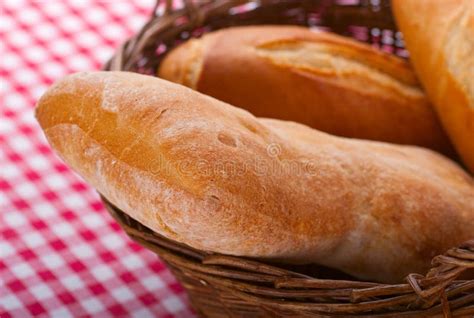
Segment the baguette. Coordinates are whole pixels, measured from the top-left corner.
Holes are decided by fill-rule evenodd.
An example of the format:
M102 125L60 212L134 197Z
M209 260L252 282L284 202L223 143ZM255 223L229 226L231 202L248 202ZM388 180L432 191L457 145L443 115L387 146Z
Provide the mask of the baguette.
M393 5L399 27L403 33L410 56L415 69L429 97L434 104L443 125L465 165L474 173L474 2L470 0L394 0Z
M39 101L36 116L49 142L62 158L112 203L138 221L162 235L201 250L293 263L315 263L338 269L359 278L384 282L397 282L410 272L422 273L429 267L431 258L447 249L473 237L474 219L474 181L453 162L434 152L421 148L335 137L296 123L270 119L258 119L249 113L184 87L153 77L123 72L95 72L69 76L55 84Z
M313 32L306 28L293 26L253 26L231 28L207 34L200 39L191 40L173 50L165 58L159 70L160 77L189 87L249 111L255 115L299 122L334 135L422 146L453 156L454 151L435 114L408 63L399 58L350 39L326 32Z

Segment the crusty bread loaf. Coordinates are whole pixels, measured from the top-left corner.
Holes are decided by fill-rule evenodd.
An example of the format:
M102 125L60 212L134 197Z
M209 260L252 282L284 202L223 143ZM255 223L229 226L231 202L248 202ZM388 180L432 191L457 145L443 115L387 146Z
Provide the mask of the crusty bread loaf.
M442 123L458 152L470 171L474 173L474 0L394 0L393 5L399 27L404 35L406 45L409 50L412 62L417 73L430 98L434 104Z
M252 26L231 28L207 34L200 39L191 40L171 51L162 63L159 72L160 77L182 84L231 104L245 109L258 116L296 121L335 135L349 137L423 146L451 156L455 153L435 114L408 63L398 57L382 52L362 43L327 32L313 32L306 28L293 26Z
M474 225L474 181L454 163L438 154L421 148L335 137L296 123L269 119L257 119L249 113L184 87L157 78L125 72L97 72L72 75L55 84L40 100L35 114L50 143L63 159L111 202L137 220L164 236L203 250L296 263L316 263L342 270L360 278L388 282L398 281L410 272L422 272L427 269L433 256L472 237Z

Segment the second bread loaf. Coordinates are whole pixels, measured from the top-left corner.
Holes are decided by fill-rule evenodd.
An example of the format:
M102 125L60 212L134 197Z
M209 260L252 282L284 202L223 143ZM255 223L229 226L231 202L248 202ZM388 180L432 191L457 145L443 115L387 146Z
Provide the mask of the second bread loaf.
M423 146L450 155L454 152L432 108L407 62L403 60L347 38L324 32L313 32L306 28L289 26L253 26L226 29L208 34L202 38L188 41L171 52L164 60L159 71L159 77L179 83L249 111L258 116L296 121L326 132L341 136Z

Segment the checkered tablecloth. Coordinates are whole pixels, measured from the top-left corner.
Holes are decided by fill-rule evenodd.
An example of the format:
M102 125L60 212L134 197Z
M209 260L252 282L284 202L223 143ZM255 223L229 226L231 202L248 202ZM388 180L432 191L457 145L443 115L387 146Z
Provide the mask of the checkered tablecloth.
M51 150L33 116L33 109L38 98L52 82L71 72L98 69L109 58L117 46L140 28L150 14L155 0L27 0L0 0L1 11L0 24L1 31L0 50L1 86L0 121L0 317L188 317L193 316L183 289L155 255L132 242L106 212L96 192L70 170Z

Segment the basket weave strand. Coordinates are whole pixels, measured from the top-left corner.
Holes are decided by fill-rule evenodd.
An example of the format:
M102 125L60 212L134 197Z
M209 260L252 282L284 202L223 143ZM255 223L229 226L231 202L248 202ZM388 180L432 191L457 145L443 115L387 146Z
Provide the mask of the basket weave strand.
M200 316L209 317L474 317L474 280L463 280L458 277L469 270L472 278L474 270L474 239L459 247L454 247L442 255L435 257L432 262L432 268L426 275L410 274L404 283L391 285L359 281L333 270L316 266L303 267L269 264L244 258L208 253L164 238L128 216L103 198L106 208L132 239L160 256L187 291L191 302ZM104 66L105 70L129 71L155 75L162 59L169 50L191 37L198 37L210 31L237 25L268 24L292 24L312 27L316 26L366 42L403 57L408 57L400 34L396 29L390 10L389 1L293 0L264 0L256 1L234 0L197 1L185 0L183 7L173 7L173 0L157 1L149 21L137 34L123 44L109 62Z

